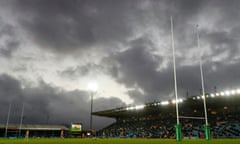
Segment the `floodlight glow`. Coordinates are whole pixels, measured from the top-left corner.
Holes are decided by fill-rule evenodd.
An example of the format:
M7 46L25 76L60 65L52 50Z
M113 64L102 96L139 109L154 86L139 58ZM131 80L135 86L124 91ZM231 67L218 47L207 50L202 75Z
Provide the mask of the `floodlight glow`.
M183 102L183 99L181 98L177 101L179 102Z
M221 92L220 95L223 96L225 95L224 92Z
M132 110L136 108L132 106L129 107L128 106L126 110Z
M216 96L219 96L221 94L217 93L216 92Z
M96 82L92 82L88 84L88 89L93 92L96 92L98 89L98 84Z
M204 99L206 97L202 95L201 98Z
M233 95L235 95L236 91L234 90L232 90L231 93Z
M237 93L240 94L240 89L237 89Z
M183 99L181 98L177 100L178 103L182 103L183 101ZM176 102L176 100L174 99L171 101L174 105ZM195 99L195 97L192 98Z
M211 97L213 97L214 99L215 96L212 92Z
M200 96L197 96L197 99L200 99Z
M146 106L144 105L137 105L135 108L137 110L142 109Z
M228 97L230 95L230 91L225 91L225 93Z
M167 101L163 101L162 100L161 105L168 105L170 103Z

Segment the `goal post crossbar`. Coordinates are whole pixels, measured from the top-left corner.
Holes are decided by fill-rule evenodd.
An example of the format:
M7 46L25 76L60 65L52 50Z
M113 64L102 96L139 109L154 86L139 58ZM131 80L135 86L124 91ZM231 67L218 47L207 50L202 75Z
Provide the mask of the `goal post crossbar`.
M191 117L183 116L179 116L179 118L184 119L206 119L203 117Z

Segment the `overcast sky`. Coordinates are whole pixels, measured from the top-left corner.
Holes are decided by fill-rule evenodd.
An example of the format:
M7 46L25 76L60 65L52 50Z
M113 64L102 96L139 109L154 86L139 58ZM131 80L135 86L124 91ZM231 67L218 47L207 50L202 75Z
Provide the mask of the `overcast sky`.
M109 109L131 104L140 104L148 102L173 99L174 93L173 67L171 43L170 15L173 17L176 55L176 63L178 90L179 97L185 97L187 92L191 95L198 95L201 87L199 64L200 49L197 49L196 24L199 25L200 44L203 51L203 67L205 82L205 88L207 92L214 92L214 85L219 90L225 90L240 87L240 59L240 24L240 0L234 0L139 0L44 0L0 0L0 118L1 124L6 122L9 103L13 104L9 123L19 123L22 105L24 102L24 123L59 124L68 124L72 122L82 122L85 129L89 128L90 98L87 86L89 82L97 82L99 88L94 97L93 111ZM111 123L109 119L94 117L93 122L93 127L99 129Z

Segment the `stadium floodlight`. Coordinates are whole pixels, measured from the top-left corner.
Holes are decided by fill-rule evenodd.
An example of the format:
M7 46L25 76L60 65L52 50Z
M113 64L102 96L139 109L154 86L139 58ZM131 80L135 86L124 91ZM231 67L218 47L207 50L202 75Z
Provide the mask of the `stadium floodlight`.
M135 106L132 106L128 109L130 110L134 110L135 108Z
M200 99L200 96L197 96L197 99Z
M90 92L91 99L91 103L90 118L90 129L92 129L92 118L93 104L93 98L94 92L95 94L98 89L98 84L95 82L91 82L89 83L88 84L88 89Z
M211 97L214 98L215 96L215 94L211 93Z
M240 89L238 89L236 90L239 95L240 93Z
M231 92L232 95L235 95L236 93L235 89L234 91L233 89Z
M221 94L217 93L216 92L216 96L219 96Z
M178 103L182 103L183 101L183 99L181 98L177 100ZM171 104L175 104L176 102L176 100L174 98L171 102L173 103ZM196 97L192 98L195 99L195 98Z
M127 106L127 110L133 110L137 108L133 106L132 106L128 107Z
M179 100L178 98L178 103L182 103L183 101L183 99L181 97Z
M228 91L225 91L226 96L229 96L230 95L230 91L226 90Z
M162 100L161 105L168 105L169 103L169 101L163 101Z
M88 90L90 90L92 92L96 92L98 89L98 84L95 82L90 82L88 85Z
M223 96L226 94L223 92L221 92L220 95Z
M137 110L142 109L146 106L144 105L137 105L135 108Z

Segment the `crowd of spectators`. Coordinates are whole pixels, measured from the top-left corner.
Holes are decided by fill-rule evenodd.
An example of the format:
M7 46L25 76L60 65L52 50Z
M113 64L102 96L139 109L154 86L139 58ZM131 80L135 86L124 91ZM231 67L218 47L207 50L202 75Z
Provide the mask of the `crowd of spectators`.
M115 123L105 128L98 131L96 136L103 138L175 138L175 129L176 119L172 118L167 118L145 120L140 120L126 121L122 120ZM209 115L209 121L211 137L214 138L235 138L240 137L240 115L236 114L226 114L216 115ZM187 118L185 119L180 119L182 136L185 138L204 138L204 129L205 119L193 119Z

